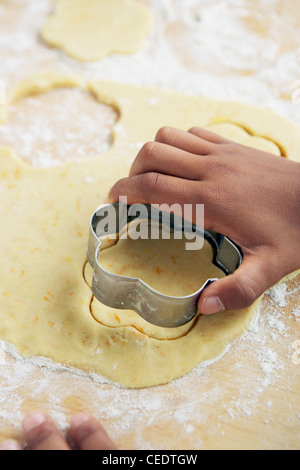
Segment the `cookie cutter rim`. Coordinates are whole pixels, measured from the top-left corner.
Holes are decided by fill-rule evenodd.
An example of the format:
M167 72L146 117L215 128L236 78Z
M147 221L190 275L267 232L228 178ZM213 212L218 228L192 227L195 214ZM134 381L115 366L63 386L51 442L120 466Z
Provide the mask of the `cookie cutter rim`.
M99 258L102 246L101 238L110 235L119 235L122 230L137 218L128 215L130 207L117 203L101 205L93 214L90 220L90 231L87 252L88 261L93 270L92 292L95 298L104 305L121 310L133 310L145 320L154 325L165 328L175 328L189 323L198 313L197 302L202 292L212 283L219 279L208 279L198 291L188 296L174 297L161 293L150 286L139 278L127 277L111 273L103 268L99 262ZM193 233L197 233L210 243L213 249L213 258L212 263L218 267L227 275L232 274L241 264L243 260L243 255L239 247L227 237L218 233L200 228L192 225ZM107 211L112 206L118 210L120 215L120 210L127 211L127 215L124 219L123 224L117 226L116 232L110 232L97 233L97 227L101 217L98 213ZM170 221L171 229L175 231L182 230L182 218L170 213ZM161 221L161 211L150 205L145 205L148 209L148 220L155 218L157 222Z

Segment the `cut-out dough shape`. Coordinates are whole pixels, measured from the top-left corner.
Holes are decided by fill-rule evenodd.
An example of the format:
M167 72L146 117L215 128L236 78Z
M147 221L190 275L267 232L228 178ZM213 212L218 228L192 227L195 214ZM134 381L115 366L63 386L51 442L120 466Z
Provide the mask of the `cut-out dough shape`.
M153 22L150 10L135 0L61 0L57 6L54 14L49 17L41 32L42 39L50 45L62 49L73 58L83 61L94 61L113 53L121 53L125 54L134 53L142 47L147 36L151 29Z
M113 247L104 251L100 256L100 262L102 267L110 272L127 277L140 278L149 285L161 293L172 296L183 296L193 294L210 278L220 278L226 276L223 272L212 264L213 252L209 243L205 241L203 249L196 251L185 251L185 240L129 240L121 240ZM177 328L159 328L147 322L131 311L116 312L116 310L103 305L94 298L91 307L91 313L96 320L103 324L115 327L122 326L133 326L139 331L152 338L161 339L175 339L183 336L189 332L194 325L196 320ZM87 281L91 286L92 274L92 269L87 265L85 275Z
M83 158L93 155L98 155L107 151L112 141L111 129L118 120L118 116L115 109L98 102L94 98L91 93L85 92L78 88L57 88L41 95L25 97L19 100L17 106L11 108L7 120L0 128L0 141L3 145L8 146L16 150L21 158L34 166L48 166L61 163L66 160Z
M92 91L100 101L116 107L120 113L120 119L114 129L114 143L106 154L79 162L74 161L47 169L27 166L8 148L0 147L0 186L1 194L0 217L1 244L0 249L0 338L15 345L25 357L42 356L87 372L99 374L126 387L141 387L164 383L189 372L202 362L216 359L238 338L246 331L257 312L260 300L248 309L228 312L207 317L201 316L184 331L174 331L168 335L158 329L145 333L139 317L134 312L114 311L121 320L97 317L102 313L101 304L91 303L92 293L82 274L85 265L90 216L102 202L115 181L127 175L141 143L152 140L160 126L169 125L186 130L195 125L206 127L215 126L221 119L230 138L249 143L249 133L241 129L249 129L254 136L265 136L264 148L278 155L277 141L289 159L300 161L300 132L295 125L269 111L235 103L230 103L177 93L99 81L85 85L84 89ZM42 75L23 82L8 94L8 105L16 102L19 97L44 92L52 88L69 85L83 87L79 79L57 75ZM253 137L258 147L262 140ZM193 287L199 282L193 277ZM105 256L109 258L109 249Z

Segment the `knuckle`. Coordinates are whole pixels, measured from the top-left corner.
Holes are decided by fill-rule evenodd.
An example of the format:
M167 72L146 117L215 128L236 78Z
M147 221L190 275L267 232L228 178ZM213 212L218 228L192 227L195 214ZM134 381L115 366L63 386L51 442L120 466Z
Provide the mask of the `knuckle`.
M215 181L216 172L218 164L218 163L215 159L213 160L210 156L208 157L203 159L203 161L201 167L202 172L207 176L212 175Z
M151 159L155 151L156 145L156 143L154 142L147 142L142 148L141 152L140 152L138 157L140 160L147 159L145 160Z
M236 143L232 141L227 142L223 144L224 146L223 148L226 155L236 155L236 154L238 147Z
M200 127L194 126L192 127L188 130L189 133L198 134L200 133L202 129Z
M55 433L55 430L52 424L46 421L39 426L32 430L29 436L28 435L28 440L31 447L33 447L33 448L46 441L49 437Z
M101 431L101 429L97 423L96 423L91 420L89 420L89 421L83 424L78 428L76 429L75 433L76 439L79 443L83 443L86 439L90 439L91 437L100 431Z
M172 128L168 126L162 126L164 127L160 128L156 135L156 139L157 141L161 141L163 142L167 141L170 136L170 135L172 132Z
M219 158L216 156L209 156L203 163L203 167L207 176L211 176L212 177L214 181L216 181L216 177L219 176L227 175L231 172L232 168L232 165L229 158Z
M239 295L240 300L243 307L248 307L254 303L259 297L261 294L261 290L259 286L255 280L247 276L243 276L235 280L236 285Z
M110 193L110 198L113 199L119 199L117 198L121 195L119 194L123 194L124 190L126 187L128 180L128 178L124 178L115 183L115 185L111 188Z
M153 172L149 172L149 173L144 174L142 180L142 184L145 191L149 193L156 192L161 189L164 185L165 183L165 179L164 175L157 173Z

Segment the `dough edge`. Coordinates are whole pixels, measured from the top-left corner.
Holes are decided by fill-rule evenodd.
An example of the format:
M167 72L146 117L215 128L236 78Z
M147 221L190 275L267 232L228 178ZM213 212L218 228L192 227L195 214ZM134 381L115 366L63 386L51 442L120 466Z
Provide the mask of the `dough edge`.
M99 367L99 357L89 356L87 365L86 349L74 351L71 366L92 373L104 375L108 379L130 388L146 387L168 382L189 372L201 363L214 360L221 356L231 344L245 333L258 312L261 298L251 308L236 312L227 312L209 317L200 316L195 327L184 337L174 340L157 340L151 339L131 328L110 328L97 325L89 317L87 331L93 331L96 347L109 343L106 353L101 358L101 367ZM37 77L28 80L15 89L11 96L10 103L18 97L25 96L34 92L40 93L58 86L80 86L81 82L72 78L55 74ZM2 148L1 157L7 157L9 161L9 166L22 167L28 172L36 172L36 170L26 166L19 160L8 149ZM115 85L109 82L103 82L105 87L111 88L111 93L106 94L106 101L118 102L119 87L114 91ZM67 365L65 354L65 350L58 350L55 357L49 353L44 356ZM135 87L125 86L121 89L134 94ZM21 353L27 357L31 357L36 354L25 349ZM95 350L92 341L89 347L90 352ZM297 152L298 159L300 145L295 145ZM207 327L207 334L203 333L203 326ZM113 363L112 358L117 358L119 363ZM71 167L72 164L65 164L60 167ZM101 82L95 85L101 90ZM291 124L290 129L295 131L295 127ZM290 128L286 122L284 129ZM234 108L238 109L239 105L235 103ZM175 95L185 97L184 93L180 95L175 93ZM278 124L284 122L280 117ZM245 104L240 107L246 110ZM12 342L18 347L17 341ZM216 332L216 322L219 328ZM86 309L84 315L87 315Z

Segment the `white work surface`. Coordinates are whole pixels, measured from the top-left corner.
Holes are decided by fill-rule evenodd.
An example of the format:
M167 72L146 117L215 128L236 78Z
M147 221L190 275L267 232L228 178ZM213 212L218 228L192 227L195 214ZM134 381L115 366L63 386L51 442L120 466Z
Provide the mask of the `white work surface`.
M264 298L259 316L244 337L239 340L215 363L199 367L191 373L167 385L139 390L124 389L100 377L88 377L77 371L69 370L41 359L24 360L8 344L0 343L0 443L4 438L21 436L21 420L26 412L37 409L48 411L64 431L72 415L83 410L100 419L120 449L299 449L300 435L300 401L299 397L300 375L300 276L271 290ZM156 25L143 49L132 56L112 56L95 63L80 63L43 44L37 34L56 1L48 0L2 0L0 4L0 78L9 88L36 72L58 71L77 74L88 79L108 79L139 85L147 85L268 107L300 124L300 107L290 84L300 78L300 53L299 38L300 16L298 0L265 2L254 0L150 0L142 1L153 9ZM38 166L47 166L69 158L83 158L87 153L105 151L110 143L110 133L116 119L114 111L107 106L97 103L81 91L64 89L31 99L21 100L0 132L0 143L12 146L29 163ZM64 120L58 129L55 117L59 100ZM83 115L78 133L74 121L79 109ZM71 137L67 146L65 139L68 132Z

